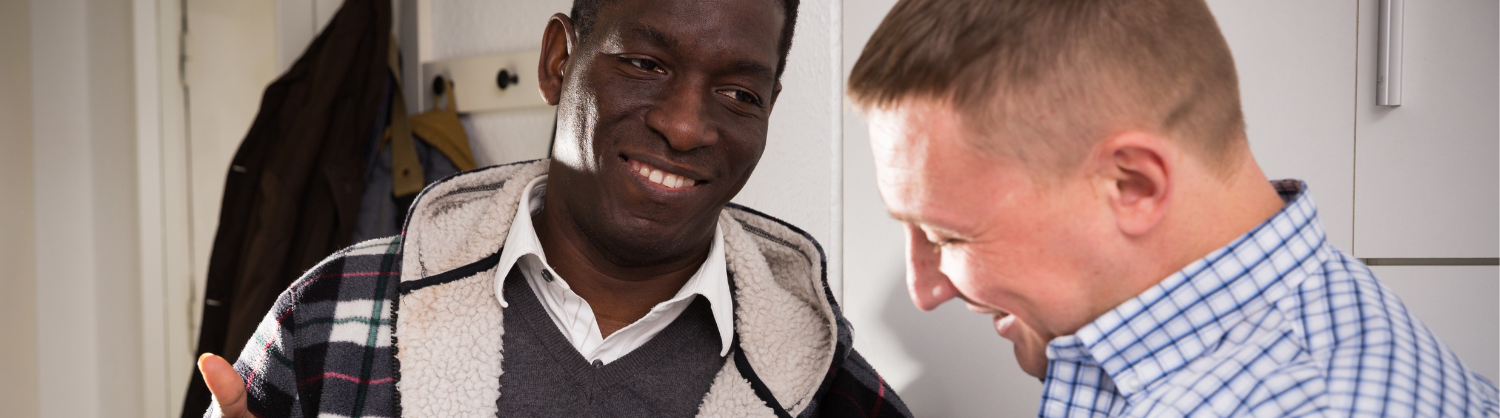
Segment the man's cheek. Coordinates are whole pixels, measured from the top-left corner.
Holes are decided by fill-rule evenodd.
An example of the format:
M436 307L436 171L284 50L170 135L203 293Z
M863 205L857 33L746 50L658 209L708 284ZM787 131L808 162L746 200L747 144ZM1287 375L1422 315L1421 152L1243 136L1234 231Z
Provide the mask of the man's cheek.
M992 306L996 306L995 301L989 299L989 294L998 284L999 275L986 255L979 252L975 247L967 245L957 245L944 249L941 266L944 273L954 285L968 297L977 302Z

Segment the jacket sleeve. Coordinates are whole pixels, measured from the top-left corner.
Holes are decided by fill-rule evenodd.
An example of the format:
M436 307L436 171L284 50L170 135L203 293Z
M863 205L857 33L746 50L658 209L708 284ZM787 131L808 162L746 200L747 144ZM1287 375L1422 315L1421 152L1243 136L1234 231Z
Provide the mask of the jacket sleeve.
M248 411L261 418L337 416L398 416L396 405L393 328L399 281L400 238L389 237L360 243L332 255L307 272L280 295L271 309L262 320L235 363L235 369L246 382ZM215 404L210 409L210 415L218 410Z
M234 363L234 367L246 385L247 407L251 414L260 417L302 417L296 379L296 346L297 336L293 317L299 294L296 290L307 281L309 277L305 276L294 283L290 289L279 296L272 309L261 321ZM220 417L216 398L210 405L205 417Z
M904 403L894 391L857 351L852 350L839 369L834 371L831 384L818 409L817 415L823 417L908 417L912 416Z

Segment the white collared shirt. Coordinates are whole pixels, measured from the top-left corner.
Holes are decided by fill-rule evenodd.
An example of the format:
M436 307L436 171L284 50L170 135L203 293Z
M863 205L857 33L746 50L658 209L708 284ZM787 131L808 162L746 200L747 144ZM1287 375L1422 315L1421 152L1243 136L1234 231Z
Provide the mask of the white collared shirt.
M543 208L547 176L543 175L532 181L524 188L520 203L502 250L495 279L495 294L503 308L508 306L503 295L503 283L513 265L519 264L520 271L551 319L571 343L590 363L607 364L624 356L648 342L677 318L691 303L696 295L703 295L708 301L720 336L722 357L728 353L733 335L732 305L721 232L717 226L708 258L672 299L657 305L644 317L603 339L596 318L588 302L576 294L548 263L531 218Z

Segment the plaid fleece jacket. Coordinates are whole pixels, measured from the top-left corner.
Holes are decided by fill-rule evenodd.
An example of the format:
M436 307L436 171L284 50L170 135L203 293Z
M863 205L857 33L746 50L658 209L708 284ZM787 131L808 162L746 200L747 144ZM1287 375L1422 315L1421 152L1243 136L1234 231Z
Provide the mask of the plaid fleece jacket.
M279 298L234 365L246 382L249 412L261 417L299 417L494 416L503 354L499 341L502 311L494 297L493 276L507 225L494 223L513 218L520 187L545 171L546 160L486 168L431 185L414 204L405 235L363 242L332 255L295 282ZM910 415L903 403L865 360L852 350L851 328L828 291L821 249L806 233L759 212L732 205L721 215L721 226L735 226L726 237L731 278L736 285L736 333L741 347L731 354L701 404L698 416L829 416L894 417ZM214 404L206 416L218 415Z

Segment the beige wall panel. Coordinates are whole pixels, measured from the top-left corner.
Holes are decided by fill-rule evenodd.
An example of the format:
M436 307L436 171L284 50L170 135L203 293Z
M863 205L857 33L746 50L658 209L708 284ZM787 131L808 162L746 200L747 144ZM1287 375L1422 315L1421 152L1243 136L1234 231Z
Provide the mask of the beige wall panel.
M0 132L0 197L0 264L6 270L0 277L0 288L7 289L0 293L0 327L5 337L0 339L0 377L0 405L5 405L6 415L21 418L37 417L38 411L38 395L36 287L33 215L33 171L29 7L26 1L0 2L0 55L8 58L0 62L0 126L7 127Z

